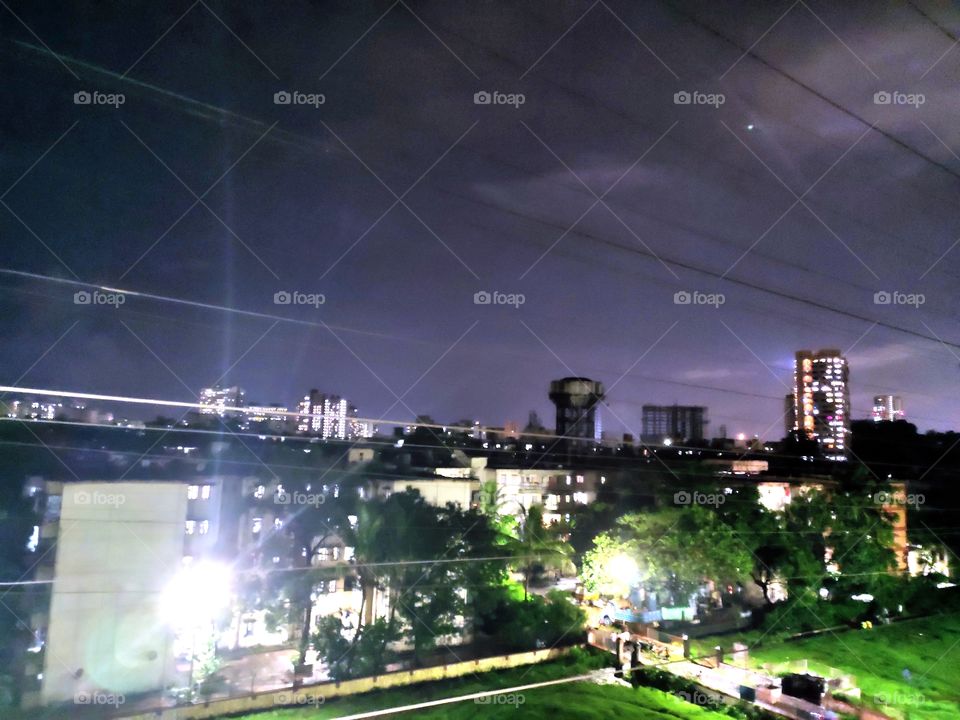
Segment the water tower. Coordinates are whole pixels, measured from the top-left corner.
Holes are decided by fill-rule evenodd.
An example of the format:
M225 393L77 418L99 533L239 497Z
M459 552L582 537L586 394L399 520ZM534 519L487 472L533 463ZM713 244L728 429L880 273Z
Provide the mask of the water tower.
M569 377L550 382L549 398L556 405L556 435L580 439L586 444L596 439L597 422L596 411L597 406L604 398L604 389L602 383L583 377Z

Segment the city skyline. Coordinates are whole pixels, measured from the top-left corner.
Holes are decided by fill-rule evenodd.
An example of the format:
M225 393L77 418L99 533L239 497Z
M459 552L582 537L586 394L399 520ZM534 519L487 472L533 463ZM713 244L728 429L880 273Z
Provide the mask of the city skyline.
M357 405L376 418L394 404L436 417L460 417L466 410L492 425L550 408L541 391L547 378L582 374L619 384L604 429L621 433L640 426L643 403L708 405L713 423L754 435L779 426L795 348L839 347L857 370L852 415L866 418L878 393L910 396L911 420L923 429L960 426L958 411L937 388L957 382L958 364L952 301L959 230L948 185L957 182L954 65L936 21L903 7L869 18L852 9L822 17L848 47L799 7L763 35L784 11L766 7L740 17L596 7L561 42L556 39L587 9L567 3L556 18L518 7L493 18L428 2L416 12L442 43L401 6L349 50L380 13L344 5L304 50L280 36L298 37L319 11L305 3L288 16L266 18L260 9L189 13L153 47L179 13L155 7L136 20L94 22L80 11L11 7L46 44L15 26L4 47L16 66L9 93L24 109L3 120L14 143L2 162L4 205L0 227L12 241L0 253L0 268L52 278L0 273L9 342L4 374L29 384L111 394L176 396L219 380L257 388L262 400L295 398L323 366ZM428 63L392 66L387 76L369 79L360 60L413 55ZM239 84L191 43L197 34L217 39L216 53L244 75ZM76 92L125 93L119 107L75 104ZM63 280L129 290L122 304L99 304L93 287ZM523 93L523 104L478 103L477 92ZM274 101L276 93L324 94L316 106ZM891 91L923 93L921 104L883 103ZM196 57L196 71L185 77L175 60L184 52ZM509 41L514 22L530 29L521 44ZM913 63L906 67L888 47L910 48ZM789 36L806 49L797 56L781 46ZM226 29L242 25L242 44Z
M0 3L0 56L5 61L0 176L0 716L14 718L413 717L426 719L668 717L680 720L960 717L956 677L960 653L960 405L960 330L956 305L960 258L960 5L926 0L888 2L629 0L368 0Z

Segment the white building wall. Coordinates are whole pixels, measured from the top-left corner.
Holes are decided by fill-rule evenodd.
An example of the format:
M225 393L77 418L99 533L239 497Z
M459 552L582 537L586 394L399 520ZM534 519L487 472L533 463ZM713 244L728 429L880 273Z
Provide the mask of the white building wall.
M41 697L43 703L72 702L79 693L102 692L128 695L161 688L172 675L172 634L162 619L161 595L181 566L187 500L185 483L139 481L118 483L65 483L46 646Z

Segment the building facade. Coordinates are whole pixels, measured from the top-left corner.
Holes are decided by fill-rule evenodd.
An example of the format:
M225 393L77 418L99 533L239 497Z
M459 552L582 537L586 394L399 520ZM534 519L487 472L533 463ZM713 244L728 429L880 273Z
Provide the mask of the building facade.
M200 414L205 415L217 415L224 417L230 414L230 409L244 407L245 403L245 391L238 386L224 387L218 386L203 388L200 393L199 404L201 405Z
M901 397L894 395L878 395L873 398L872 418L876 422L901 420L905 418Z
M642 406L642 440L647 443L662 443L666 438L673 442L698 442L704 440L707 422L707 408L702 406L683 406L674 404L669 406L647 405Z
M352 440L372 437L375 433L376 429L371 422L360 418L357 408L340 396L324 393L312 388L298 405L298 415L296 425L297 432L316 435L324 439L341 440Z
M850 432L850 412L849 367L846 359L838 350L826 349L815 352L803 350L796 353L794 375L795 397L794 401L795 429L801 436L818 442L824 457L830 460L843 461L847 459L848 443Z

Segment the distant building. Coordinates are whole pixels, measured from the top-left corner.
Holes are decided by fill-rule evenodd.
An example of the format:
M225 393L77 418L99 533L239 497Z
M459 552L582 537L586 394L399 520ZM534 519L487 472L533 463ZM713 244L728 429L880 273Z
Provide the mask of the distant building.
M371 421L359 418L359 413L356 407L351 405L348 412L347 440L355 440L369 438L376 434L377 428Z
M556 407L556 434L581 441L596 441L599 437L599 425L597 419L597 407L604 398L604 388L602 383L581 377L569 377L550 382L549 397Z
M894 395L878 395L873 397L873 404L872 417L875 422L901 420L905 418L901 397Z
M794 376L795 393L794 406L794 428L801 436L818 442L826 459L842 461L847 459L847 441L850 431L850 412L849 369L847 361L838 350L827 349L814 352L804 350L796 353Z
M647 443L662 443L666 438L672 442L695 442L704 440L707 421L707 408L702 406L683 406L674 404L669 406L647 405L642 406L642 440Z
M288 409L284 406L277 404L265 405L267 406L253 405L247 406L244 416L244 427L249 428L265 428L273 432L280 433L284 431L288 424Z
M316 389L312 389L298 405L297 432L313 434L325 439L341 440L371 437L375 430L371 423L359 420L357 409L349 404L347 400L337 395L322 393Z
M796 399L794 393L785 395L784 404L785 437L790 436L797 426L796 417Z
M200 393L200 415L218 415L222 417L229 415L232 408L244 407L245 403L244 399L245 393L243 389L237 386L224 388L218 385L213 387L203 388Z

